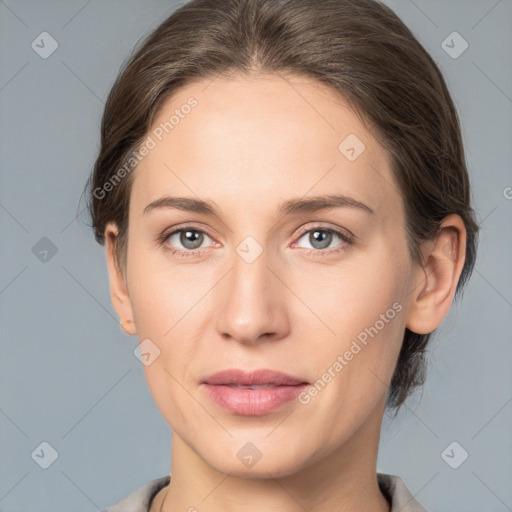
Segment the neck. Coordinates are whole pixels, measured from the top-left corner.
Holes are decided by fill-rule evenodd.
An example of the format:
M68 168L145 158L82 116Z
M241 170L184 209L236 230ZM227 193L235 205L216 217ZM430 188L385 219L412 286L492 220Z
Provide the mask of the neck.
M373 413L380 421L374 421L370 418L349 440L336 450L307 464L299 467L298 471L274 478L268 473L268 477L252 478L227 475L217 471L189 447L180 436L173 432L171 485L161 491L159 498L154 503L154 511L171 512L181 510L217 512L258 512L271 509L286 512L296 512L301 509L313 512L325 512L335 510L339 512L390 512L390 505L378 487L376 468L378 446L383 409L378 406Z

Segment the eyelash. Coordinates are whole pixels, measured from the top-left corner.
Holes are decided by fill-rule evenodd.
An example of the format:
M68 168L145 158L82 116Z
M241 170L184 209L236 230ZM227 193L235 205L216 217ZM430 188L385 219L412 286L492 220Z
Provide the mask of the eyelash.
M345 250L347 246L354 244L355 236L333 228L328 228L318 225L302 230L297 236L298 241L303 235L312 231L321 231L338 236L342 241L340 245L333 249L303 249L308 256L319 257L336 254ZM171 236L182 231L189 230L205 234L211 238L207 231L197 228L193 225L182 225L170 232L164 232L157 240L159 246L163 246ZM195 256L201 256L208 247L192 250L183 250L172 248L172 246L166 245L165 249L169 251L174 255L185 258Z

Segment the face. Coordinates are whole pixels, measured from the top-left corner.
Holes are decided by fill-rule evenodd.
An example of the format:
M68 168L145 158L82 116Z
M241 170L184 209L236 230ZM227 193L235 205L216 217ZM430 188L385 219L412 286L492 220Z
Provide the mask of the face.
M386 395L401 346L416 271L407 249L403 202L391 170L390 158L347 104L329 88L303 78L268 76L251 79L235 77L198 82L177 92L160 111L147 138L148 150L135 171L130 201L126 274L128 301L122 314L133 317L139 339L148 354L144 371L155 402L175 434L214 469L236 475L285 475L345 449L364 432L378 432ZM285 373L295 381L279 381L275 374L261 374L265 389L242 389L250 375L228 377L224 386L207 377L225 369L266 370ZM242 462L245 453L263 456L251 469Z

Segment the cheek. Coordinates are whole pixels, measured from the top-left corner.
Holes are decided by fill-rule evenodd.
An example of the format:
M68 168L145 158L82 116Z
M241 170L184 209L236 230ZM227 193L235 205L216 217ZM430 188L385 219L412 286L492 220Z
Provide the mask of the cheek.
M191 324L200 308L193 308L204 293L204 289L199 290L198 285L186 280L186 276L179 272L170 272L157 264L145 253L133 251L128 261L129 291L134 319L142 352L143 343L149 343L150 348L157 356L152 363L143 366L146 380L156 405L168 422L176 422L181 416L181 411L186 409L186 400L190 397L183 387L189 388L191 380L188 371L194 359L194 353L197 349L194 343L195 333Z
M310 397L303 397L306 410L314 411L316 416L324 419L322 429L326 433L325 445L333 446L347 438L361 426L377 405L383 401L388 389L402 343L405 320L401 278L399 272L393 271L386 265L372 267L372 271L359 273L351 272L344 282L346 286L331 287L326 295L330 298L324 301L323 313L334 333L324 335L313 349L309 348L307 357L315 371L314 391Z
M323 343L319 343L315 348L313 358L318 371L325 372L337 362L342 365L330 370L343 377L337 379L338 387L351 387L354 396L370 396L384 392L391 378L402 343L405 325L406 300L409 293L407 289L409 280L410 264L406 250L400 250L383 245L381 251L372 251L367 257L350 260L325 286L324 291L317 299L315 305L316 310L333 332L323 337Z
M185 316L189 308L184 308L180 301L180 294L166 288L162 289L158 282L149 280L134 295L134 315L138 333L139 342L150 339L157 351L158 355L150 365L144 365L143 369L149 390L156 405L167 422L173 429L183 425L188 425L187 417L190 406L190 393L194 393L194 379L190 372L194 362L194 355L197 351L197 346L194 341L197 337L191 326L187 321L188 317L192 312Z
M189 312L193 310L204 294L206 285L204 273L187 266L172 266L168 259L160 254L148 250L144 251L134 247L130 256L128 272L129 278L129 291L132 308L139 336L165 340L173 337L175 330L183 322L187 322Z

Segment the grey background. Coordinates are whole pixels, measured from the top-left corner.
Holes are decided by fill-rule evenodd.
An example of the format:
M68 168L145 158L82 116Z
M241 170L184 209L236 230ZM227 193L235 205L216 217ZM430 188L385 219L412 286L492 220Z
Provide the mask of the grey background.
M160 0L45 0L0 0L0 180L0 320L2 354L0 360L0 511L94 511L113 504L142 484L170 473L170 431L149 394L140 362L133 354L137 339L123 335L110 302L103 248L95 243L84 212L76 216L79 197L98 150L100 119L104 101L120 66L136 42L164 19L179 3ZM455 304L431 345L428 384L411 398L396 419L384 418L377 470L398 475L429 512L512 511L512 391L511 362L512 274L511 270L512 164L512 3L507 0L466 1L387 0L432 55L443 72L459 112L478 216L483 229L476 269L462 302ZM467 50L454 60L440 45L455 30L470 44ZM56 51L44 60L30 45L45 30L59 43ZM44 457L31 455L46 440L59 455L47 470L39 466ZM440 455L455 440L454 461L466 450L469 458L455 470ZM58 251L44 256L40 249L48 246L48 237Z

